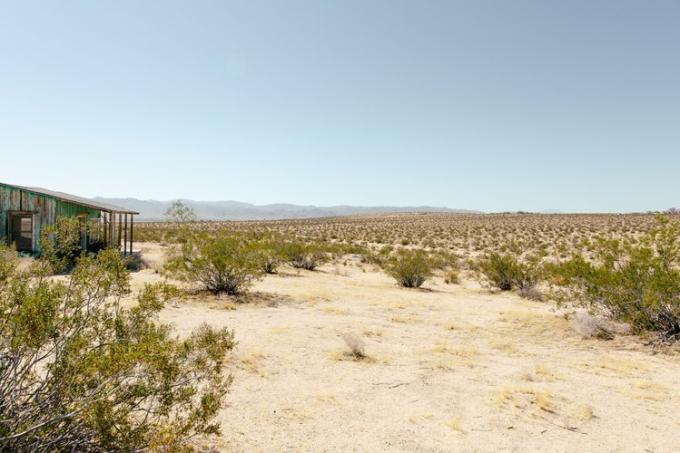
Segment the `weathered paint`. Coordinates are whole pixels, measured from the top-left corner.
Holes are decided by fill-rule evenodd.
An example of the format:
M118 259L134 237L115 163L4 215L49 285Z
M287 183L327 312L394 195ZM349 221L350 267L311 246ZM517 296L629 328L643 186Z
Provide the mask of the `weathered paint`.
M0 240L7 241L9 234L9 211L21 211L33 213L35 251L39 251L39 243L40 233L43 227L54 224L59 217L69 217L84 216L90 219L96 219L100 217L100 210L86 207L63 200L52 196L36 193L0 183Z

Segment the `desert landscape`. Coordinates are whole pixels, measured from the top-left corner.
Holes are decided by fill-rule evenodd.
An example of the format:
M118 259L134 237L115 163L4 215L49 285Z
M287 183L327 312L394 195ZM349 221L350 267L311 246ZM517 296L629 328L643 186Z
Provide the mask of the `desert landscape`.
M517 453L680 453L680 58L680 1L445 0L133 1L6 1L0 15L0 378L0 453L268 453L272 452Z
M393 279L358 254L341 255L312 271L285 266L255 284L247 296L233 297L197 293L164 309L159 317L175 326L181 335L204 323L233 329L238 342L230 361L234 381L227 398L227 406L218 417L224 433L217 446L228 451L634 451L672 452L680 449L680 420L676 412L680 397L680 361L676 347L654 347L637 335L621 334L609 340L598 339L584 324L583 309L547 301L537 302L485 287L472 271L462 269L459 284L446 283L444 270L417 289L400 288ZM378 237L397 247L418 247L431 243L457 252L462 262L489 246L503 247L498 238L522 241L556 253L570 251L598 234L637 236L654 223L654 216L468 216L428 214L292 221L201 225L197 228L285 232L314 241L324 237L349 238L375 245ZM132 275L133 288L160 280L168 244L146 242L138 244L146 268ZM140 234L158 234L172 225L146 224ZM352 355L352 347L359 347L364 358Z

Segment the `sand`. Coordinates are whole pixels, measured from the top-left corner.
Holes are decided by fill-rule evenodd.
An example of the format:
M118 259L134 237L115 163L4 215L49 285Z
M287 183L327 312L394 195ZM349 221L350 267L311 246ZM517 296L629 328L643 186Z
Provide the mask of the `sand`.
M181 336L203 323L234 329L238 343L229 362L234 379L227 406L219 416L224 435L214 443L219 451L372 451L435 452L451 451L652 452L680 452L680 357L670 352L658 353L635 336L620 336L611 341L582 338L554 304L526 301L513 294L493 294L468 279L460 285L447 285L437 277L420 290L401 289L381 271L349 257L346 264L331 263L314 272L286 269L255 284L249 304L239 304L230 299L203 296L166 307L160 319L173 324ZM151 268L133 274L133 289L161 279L162 247L142 243L143 256ZM348 333L362 339L368 358L354 360L341 336Z

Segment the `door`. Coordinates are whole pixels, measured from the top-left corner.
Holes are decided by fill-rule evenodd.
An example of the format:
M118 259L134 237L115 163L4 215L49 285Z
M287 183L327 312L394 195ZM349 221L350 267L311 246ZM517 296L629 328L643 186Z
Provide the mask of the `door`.
M17 251L33 251L33 215L29 213L10 213L11 225L11 237L10 242L14 244Z

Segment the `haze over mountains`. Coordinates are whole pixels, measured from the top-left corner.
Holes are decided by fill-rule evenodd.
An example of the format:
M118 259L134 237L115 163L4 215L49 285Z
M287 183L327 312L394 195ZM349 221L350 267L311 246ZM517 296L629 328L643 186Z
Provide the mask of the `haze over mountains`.
M310 218L400 212L433 212L456 213L478 213L479 211L426 206L408 207L380 206L365 207L344 205L323 207L288 204L280 204L258 205L234 201L204 201L182 200L182 202L193 209L199 220L268 220L302 218ZM170 207L173 201L142 200L131 198L113 198L95 197L94 200L115 205L140 212L139 220L163 220L165 211Z

